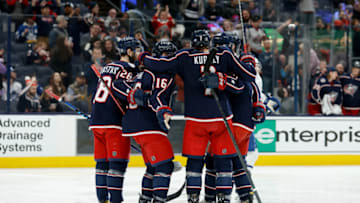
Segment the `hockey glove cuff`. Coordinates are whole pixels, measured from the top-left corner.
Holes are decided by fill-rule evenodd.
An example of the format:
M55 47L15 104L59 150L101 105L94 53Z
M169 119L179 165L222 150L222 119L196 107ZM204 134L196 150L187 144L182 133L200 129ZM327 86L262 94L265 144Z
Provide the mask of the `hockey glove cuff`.
M171 117L173 114L172 109L169 107L165 106L163 107L158 108L158 109L156 113L156 117L157 115L158 122L162 130L163 130L167 133L170 128L169 122Z
M127 99L129 103L130 104L135 105L135 104L139 106L146 106L148 102L149 94L145 93L142 89L135 88L137 89L132 89L129 93Z
M256 65L256 61L254 56L250 55L246 54L248 55L243 55L240 59L241 61L245 63L249 63L255 67Z
M277 98L270 95L267 95L267 98L264 104L265 104L266 108L266 111L268 115L269 115L279 110L279 109L281 105L281 103Z
M266 113L265 115L266 110L265 105L261 102L255 102L257 103L253 103L253 110L252 117L253 123L257 124L262 123L265 121L265 117Z

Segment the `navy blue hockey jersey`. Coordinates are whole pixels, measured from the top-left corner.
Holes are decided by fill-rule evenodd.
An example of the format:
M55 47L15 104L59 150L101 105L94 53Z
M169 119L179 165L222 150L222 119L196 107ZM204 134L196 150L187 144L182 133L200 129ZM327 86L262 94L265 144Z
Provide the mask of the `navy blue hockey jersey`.
M123 119L123 136L133 136L156 133L166 135L168 134L162 130L159 124L156 116L156 112L158 108L162 107L169 106L170 98L172 93L175 88L175 83L173 78L173 74L165 73L159 73L155 74L148 70L144 70L144 72L138 74L136 78L133 82L134 88L140 88L146 92L151 94L149 98L148 106L142 107L135 105L130 105Z
M110 93L101 81L99 81L96 92L93 96L92 101L92 109L90 123L90 128L115 128L122 129L121 125L123 114L119 109L114 101L110 95ZM105 82L108 87L112 86L113 81L124 81L131 80L136 74L137 70L134 65L126 62L120 61L121 62L107 64L101 71L101 76ZM123 110L125 110L127 105L126 96L120 101Z
M336 104L341 105L342 101L342 90L340 82L337 80L330 82L328 81L327 77L323 76L321 76L315 83L311 92L311 96L313 100L319 104L320 104L322 99L325 94L330 94L331 98L332 104Z
M160 59L149 56L146 56L144 60L144 65L151 70L155 72L163 72L178 73L184 82L185 108L185 116L188 120L192 120L204 122L209 121L222 121L222 117L220 112L213 97L205 95L205 89L203 85L198 79L203 75L207 57L209 53L205 53L192 49L185 49L179 51L174 57L167 59ZM241 62L235 57L229 49L225 48L219 48L213 60L209 70L211 72L234 73L240 77L244 81L253 82L255 78L255 69L251 66ZM223 109L227 117L231 119L232 115L226 92L222 91L218 91L218 95Z
M342 86L343 94L343 106L345 109L350 108L353 110L360 109L360 77L355 78L350 75L352 74L350 74L346 75L340 76L340 81Z

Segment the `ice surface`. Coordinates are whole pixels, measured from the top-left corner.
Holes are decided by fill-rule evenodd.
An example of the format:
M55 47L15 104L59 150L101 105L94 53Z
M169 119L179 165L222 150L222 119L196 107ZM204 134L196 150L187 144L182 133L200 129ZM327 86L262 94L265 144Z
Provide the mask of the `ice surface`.
M278 167L258 167L253 170L254 181L258 189L264 203L356 203L360 202L360 166L332 166ZM94 184L94 169L90 168L57 168L55 169L0 169L0 203L20 203L24 202L31 203L96 203L95 189ZM128 168L125 178L125 185L124 189L125 203L136 203L141 187L141 179L145 168ZM170 193L174 192L183 184L185 176L185 172L183 168L180 172L174 173L171 182ZM178 203L186 202L185 190L182 196L171 202Z

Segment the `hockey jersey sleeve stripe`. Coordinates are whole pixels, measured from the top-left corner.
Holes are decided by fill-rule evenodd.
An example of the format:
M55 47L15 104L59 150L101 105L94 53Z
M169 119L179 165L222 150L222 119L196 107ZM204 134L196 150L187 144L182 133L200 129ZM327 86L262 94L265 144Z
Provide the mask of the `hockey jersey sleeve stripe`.
M234 55L230 52L226 50L224 50L224 53L228 53L232 58L233 60L241 70L251 77L255 79L256 75L250 72L245 68L243 66Z
M146 59L148 59L156 61L172 61L178 58L180 55L185 54L189 54L189 52L187 51L183 51L176 54L176 55L170 58L156 58L149 55L145 56Z
M244 89L244 85L243 85L240 87L235 86L232 84L228 82L226 82L226 85L234 89L239 91Z
M149 74L150 76L151 74L152 80L152 89L154 89L155 85L154 86L155 80L155 75L150 71L146 69L145 68L144 72Z
M256 101L253 102L257 102L261 101L261 94L259 90L257 85L255 85L257 84L252 82L251 84L254 90L255 94L256 98L255 96Z
M117 92L127 97L128 95L128 94L115 87L114 83L113 85L112 83L112 88ZM127 85L124 81L122 82L126 85Z
M167 103L166 105L162 104L164 103L162 102L160 97L162 93L166 91L172 83L173 82L173 78L171 78L166 87L167 88L162 89L157 95L156 97L159 103L159 106L167 106Z

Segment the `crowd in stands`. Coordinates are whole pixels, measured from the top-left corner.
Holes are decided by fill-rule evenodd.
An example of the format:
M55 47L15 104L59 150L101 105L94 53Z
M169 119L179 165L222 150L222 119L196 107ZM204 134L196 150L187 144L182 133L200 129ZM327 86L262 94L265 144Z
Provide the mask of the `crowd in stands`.
M1 1L0 12L14 14L12 19L16 26L16 31L12 39L13 43L10 80L11 112L61 112L69 110L41 90L48 89L85 112L91 111L91 97L95 91L98 79L89 67L94 66L99 70L108 62L119 60L118 43L121 38L131 35L140 41L146 51L151 51L153 44L161 40L171 40L179 49L191 47L189 39L194 29L206 29L213 35L219 32L235 33L241 40L243 37L238 0L219 1L213 0L175 0L137 1L137 5L128 5L131 9L125 12L120 12L114 8L107 9L101 8L98 2L86 0L41 0ZM331 104L353 109L360 108L359 82L360 78L357 71L360 58L360 46L353 46L351 50L355 62L350 64L345 49L348 38L345 31L352 29L352 44L360 44L360 5L359 1L301 0L242 0L242 19L244 23L248 51L257 57L262 65L263 91L279 97L283 103L279 113L294 114L294 97L295 90L299 91L299 98L307 96L307 104L310 114L342 114L342 112L334 113L326 113L322 110L323 96L333 92L330 87L341 86L338 96L340 101L330 97ZM4 112L5 103L7 99L6 64L9 60L6 56L6 42L0 45L0 86L0 112ZM309 26L311 40L318 43L310 48L309 58L303 59L305 43L298 43L298 53L295 53L295 32L299 32L300 39L305 33L295 27L305 24ZM277 46L270 34L265 28L266 23L282 37L281 46ZM181 81L177 77L178 91L176 101L181 104L183 100ZM331 59L331 33L334 29L336 46ZM301 85L304 71L310 75L309 85ZM297 86L295 88L295 55L298 56ZM300 86L308 86L309 95L301 95ZM350 106L346 103L349 98L359 106ZM304 70L305 60L310 60L309 70ZM338 75L334 78L327 77L335 69ZM177 113L181 113L184 107L180 105L178 109ZM326 91L321 88L325 85ZM326 84L322 82L326 78Z

